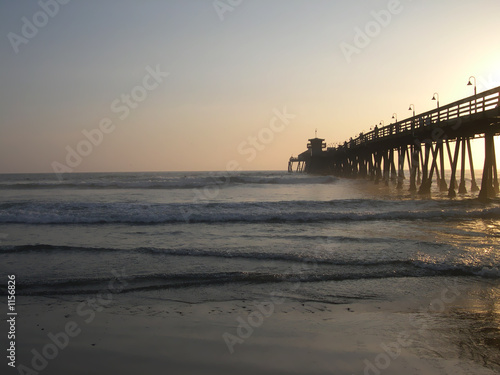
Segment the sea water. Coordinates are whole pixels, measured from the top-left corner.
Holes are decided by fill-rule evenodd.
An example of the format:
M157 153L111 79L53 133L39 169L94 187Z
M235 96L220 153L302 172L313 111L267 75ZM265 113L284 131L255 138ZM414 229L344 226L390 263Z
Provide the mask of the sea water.
M497 298L500 284L500 202L481 203L471 194L451 200L435 190L431 197L420 197L394 186L376 185L369 181L340 179L330 176L312 176L275 171L219 173L199 172L66 174L61 181L51 174L0 175L0 274L16 276L19 296L48 296L58 298L79 295L92 295L105 290L118 273L124 281L118 292L145 298L160 298L167 307L170 300L197 303L238 300L265 301L278 294L289 301L347 304L369 301L385 302L411 300L427 308L430 301L439 299L440 291L478 289L487 292L477 300L488 306L474 306L485 315L480 328L488 331L475 342L477 350L470 349L472 358L481 350L492 364L499 365L498 354L500 342Z
M282 172L194 173L127 173L67 174L61 182L52 175L4 175L0 177L0 265L2 273L15 273L20 281L20 292L31 294L91 293L99 289L110 275L110 269L125 269L129 280L128 290L214 286L228 292L236 285L256 286L261 290L292 279L312 285L300 289L301 298L320 298L344 301L365 296L383 298L387 291L354 289L337 298L330 287L324 288L324 282L334 285L346 280L357 281L444 276L448 275L497 279L500 256L497 245L500 234L500 204L493 202L484 205L471 197L453 201L443 197L419 198L386 186L375 187L368 181L341 180L330 176L307 176Z

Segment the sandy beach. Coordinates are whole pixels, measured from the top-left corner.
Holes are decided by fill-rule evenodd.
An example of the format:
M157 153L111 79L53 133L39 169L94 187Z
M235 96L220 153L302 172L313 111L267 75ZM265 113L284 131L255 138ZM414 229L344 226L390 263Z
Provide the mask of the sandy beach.
M452 288L438 291L432 303L438 307L422 309L421 301L378 302L374 301L348 305L313 302L295 302L276 297L260 302L240 300L191 304L147 296L116 295L107 306L95 299L91 310L88 296L74 296L66 298L36 297L22 298L19 307L17 351L18 371L23 373L64 374L146 374L163 373L190 374L338 374L343 375L372 374L497 374L499 369L498 328L491 326L498 322L496 314L480 313L486 302L484 293L491 293L493 289L485 284L454 299ZM74 337L66 336L68 324Z

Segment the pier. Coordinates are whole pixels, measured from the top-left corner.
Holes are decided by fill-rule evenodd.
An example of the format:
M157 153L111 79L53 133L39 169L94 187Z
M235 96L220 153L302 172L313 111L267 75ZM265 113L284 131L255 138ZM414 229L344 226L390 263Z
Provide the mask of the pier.
M288 171L318 174L327 174L349 178L367 178L377 183L394 183L398 189L403 189L407 180L409 190L421 194L430 194L433 180L441 191L448 191L448 197L455 197L457 193L462 194L467 193L466 178L466 169L470 171L470 191L479 191L479 198L484 200L495 197L499 192L497 166L495 152L494 137L500 134L500 86L418 115L373 130L365 134L361 133L338 146L326 148L325 139L317 138L310 139L306 151L289 160ZM484 139L484 165L481 186L477 186L470 140L478 138ZM445 159L449 162L452 174L445 176Z

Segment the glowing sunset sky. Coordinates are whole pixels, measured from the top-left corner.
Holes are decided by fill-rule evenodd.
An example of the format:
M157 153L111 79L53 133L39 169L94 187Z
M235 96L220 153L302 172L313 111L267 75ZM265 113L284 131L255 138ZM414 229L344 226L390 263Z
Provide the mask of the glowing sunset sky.
M314 136L314 130L329 143L340 142L383 121L388 124L394 111L400 120L410 116L409 104L413 103L418 113L434 108L433 93L438 91L442 105L472 94L472 88L466 85L471 74L477 78L478 92L500 85L500 50L498 45L500 5L498 0L431 0L351 1L305 0L173 0L119 0L60 1L56 7L54 0L31 1L7 0L0 4L1 31L0 173L21 172L52 172L54 161L66 166L69 149L75 150L89 133L95 136L91 151L80 146L86 154L70 168L76 172L103 171L225 170L229 161L236 161L245 170L285 169L289 156L304 151L307 139Z

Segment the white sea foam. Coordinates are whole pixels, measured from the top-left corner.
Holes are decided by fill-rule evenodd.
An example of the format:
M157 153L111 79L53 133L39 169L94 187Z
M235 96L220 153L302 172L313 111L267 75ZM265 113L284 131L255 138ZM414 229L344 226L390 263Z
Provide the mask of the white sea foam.
M62 203L23 202L0 204L0 223L51 224L81 224L104 223L145 224L162 224L186 222L186 216L191 223L210 223L241 222L255 223L264 222L303 223L348 221L449 220L480 219L500 219L500 207L471 208L465 207L439 207L439 203L432 207L419 209L414 204L402 201L397 205L393 203L386 207L383 201L366 200L362 201L329 201L325 202L311 201L263 202L188 204L99 203L72 202Z

